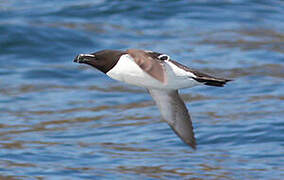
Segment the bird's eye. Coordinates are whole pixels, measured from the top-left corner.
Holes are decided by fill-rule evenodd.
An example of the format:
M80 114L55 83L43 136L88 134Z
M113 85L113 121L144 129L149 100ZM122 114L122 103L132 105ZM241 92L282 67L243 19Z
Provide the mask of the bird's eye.
M158 60L159 59L163 61L168 60L171 58L167 55L165 54L161 54L163 55L158 56Z

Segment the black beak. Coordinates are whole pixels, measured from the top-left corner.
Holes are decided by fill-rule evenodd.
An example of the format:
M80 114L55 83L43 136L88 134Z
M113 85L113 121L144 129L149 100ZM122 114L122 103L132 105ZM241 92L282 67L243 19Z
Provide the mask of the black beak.
M80 63L87 63L91 61L91 59L93 59L96 57L94 55L90 54L81 54L77 55L73 61L73 62Z
M80 63L80 56L78 55L74 58L73 62Z

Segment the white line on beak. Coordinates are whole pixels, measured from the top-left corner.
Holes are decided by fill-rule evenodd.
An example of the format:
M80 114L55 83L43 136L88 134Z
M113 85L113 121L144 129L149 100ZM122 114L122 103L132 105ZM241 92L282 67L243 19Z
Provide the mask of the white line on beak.
M95 55L89 54L79 54L79 57L95 57Z

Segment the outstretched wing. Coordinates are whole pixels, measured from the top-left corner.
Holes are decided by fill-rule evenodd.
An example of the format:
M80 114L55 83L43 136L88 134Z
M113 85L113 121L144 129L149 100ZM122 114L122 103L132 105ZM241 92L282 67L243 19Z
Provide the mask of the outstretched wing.
M184 102L183 101L180 97L177 90L166 91L153 89L148 89L149 92L155 101L161 112L163 119L167 121L167 122L174 131L183 141L194 149L196 148L196 144L193 129L192 122L189 114Z
M136 49L130 49L126 51L134 60L138 66L151 76L156 79L163 83L166 83L166 74L165 69L162 62L148 55L145 51Z

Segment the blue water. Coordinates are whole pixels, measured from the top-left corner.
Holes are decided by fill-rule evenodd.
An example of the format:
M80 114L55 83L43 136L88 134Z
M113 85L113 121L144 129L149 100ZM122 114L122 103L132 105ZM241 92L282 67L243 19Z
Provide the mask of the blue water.
M192 179L284 179L284 43L284 2L279 0L204 0L200 1L190 0L122 1L94 0L60 1L28 0L0 0L0 175L0 179ZM121 83L110 79L103 74L87 66L75 64L71 61L77 54L93 52L103 49L127 49L134 48L153 50L169 54L172 58L186 65L217 76L235 79L224 88L206 87L198 87L182 90L181 93L192 116L198 146L195 151L183 143L161 119L160 113L151 98L144 89Z

